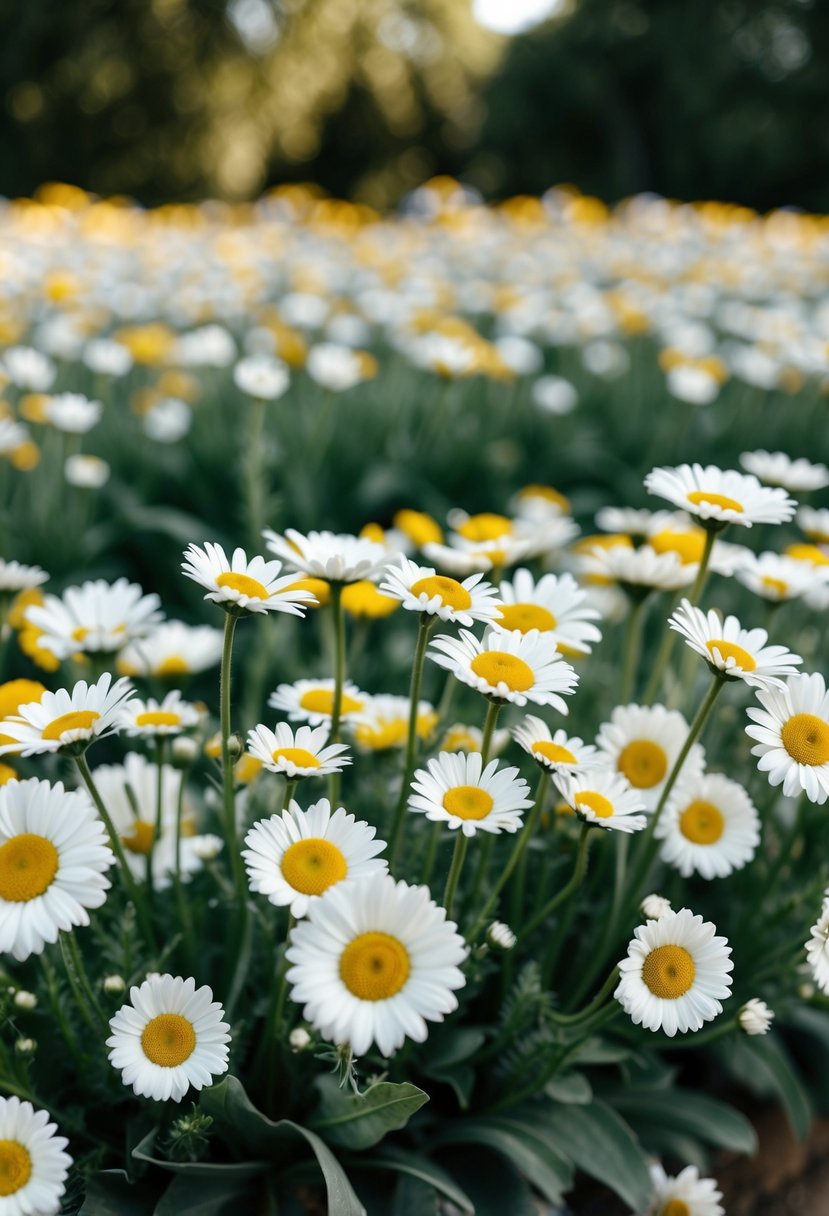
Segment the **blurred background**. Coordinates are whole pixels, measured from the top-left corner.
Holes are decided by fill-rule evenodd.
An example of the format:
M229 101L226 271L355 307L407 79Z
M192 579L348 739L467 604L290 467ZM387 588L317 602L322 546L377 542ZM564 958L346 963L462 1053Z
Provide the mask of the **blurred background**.
M404 0L24 0L0 0L4 34L0 52L0 194L27 195L45 180L63 180L105 195L124 193L148 204L213 196L243 201L283 181L315 181L328 191L383 208L435 173L457 174L491 199L567 181L610 201L645 189L680 198L723 198L763 209L785 205L829 211L829 3L821 0Z

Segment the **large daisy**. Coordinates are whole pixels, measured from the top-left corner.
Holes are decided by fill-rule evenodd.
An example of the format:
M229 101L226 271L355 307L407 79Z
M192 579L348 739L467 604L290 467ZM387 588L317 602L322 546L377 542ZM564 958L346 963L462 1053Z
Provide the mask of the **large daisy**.
M687 878L695 872L708 879L726 876L750 862L760 841L760 819L752 800L741 785L721 774L711 773L704 776L681 780L673 792L656 827L656 835L662 839L660 857Z
M80 680L70 692L63 688L55 692L44 692L38 701L20 705L17 714L0 722L0 733L15 741L0 745L0 754L14 751L26 756L59 750L82 751L95 740L120 731L121 714L134 690L125 677L113 682L110 673L105 673L94 685Z
M138 1095L161 1101L170 1100L180 1102L190 1087L199 1090L212 1084L214 1077L227 1071L231 1027L223 1021L224 1011L207 985L196 988L196 980L164 974L148 977L141 985L130 988L130 1000L110 1020L111 1035L106 1041L112 1066L121 1072L122 1081Z
M145 595L140 586L122 578L111 585L104 580L89 581L66 589L61 597L46 595L43 604L30 606L25 613L25 620L42 631L39 644L62 659L76 653L113 654L132 640L146 635L161 619L159 596L154 593Z
M340 771L351 762L346 745L340 744L325 745L331 733L325 725L314 728L302 725L294 732L286 723L277 723L273 731L261 723L250 730L247 737L250 754L259 760L267 770L282 774L289 780L312 776L323 776Z
M783 688L769 688L756 693L762 709L749 707L747 712L752 724L746 727L746 733L757 742L751 750L758 759L758 768L767 774L771 786L782 785L782 793L788 797L794 797L803 789L810 801L821 804L829 798L829 696L823 676L819 673L792 675Z
M60 931L90 923L87 909L101 907L111 884L106 872L114 862L103 824L85 792L65 790L61 782L54 785L34 778L23 781L11 781L0 787L0 953L10 953L20 961L42 952L45 942L55 943Z
M287 958L291 966L287 974L292 1000L304 1005L303 1016L333 1043L349 1043L356 1055L363 1056L375 1042L382 1056L389 1056L409 1038L421 1043L428 1037L427 1021L440 1022L458 1007L455 992L467 982L460 968L468 952L464 941L442 908L431 899L428 888L394 881L390 875L380 875L366 881L334 887L312 905L307 919L293 930Z
M389 561L390 555L382 544L349 534L337 534L327 531L314 531L304 534L289 528L283 535L267 529L263 533L268 549L283 561L288 569L300 571L309 576L335 582L349 583L366 579L383 572Z
M724 619L713 609L705 612L684 599L669 619L669 627L681 635L688 646L704 658L713 672L729 679L740 679L750 686L758 688L782 687L785 681L780 678L794 674L803 660L780 645L767 646L768 634L764 628L743 629L737 617L729 615Z
M404 609L434 616L444 621L470 626L477 621L491 622L498 617L500 607L497 600L497 590L490 584L482 581L482 573L473 574L461 582L449 576L436 574L435 568L421 566L402 555L397 562L388 566L380 589L401 602Z
M729 523L750 527L756 523L780 524L790 519L797 506L784 489L764 487L755 476L732 470L724 471L712 465L704 467L696 463L654 469L645 478L645 488L651 493L672 502L682 509L698 517L707 528L718 529Z
M678 1032L696 1031L723 1011L721 1001L730 995L732 963L727 938L716 936L716 926L684 908L677 912L669 911L659 918L636 928L634 938L629 944L627 957L619 962L620 980L614 995L634 1023L652 1031L662 1030L671 1038Z
M207 670L220 662L222 649L222 631L211 626L191 626L179 621L168 621L159 625L145 638L134 640L119 653L116 665L119 674L129 676L151 676L172 680Z
M668 1176L660 1164L655 1164L650 1167L651 1178L655 1193L646 1216L725 1216L725 1210L720 1201L723 1197L714 1179L700 1177L698 1166L686 1166L676 1177Z
M17 561L0 558L0 596L10 593L15 594L39 586L48 580L48 574L39 567L24 565Z
M568 695L575 691L579 679L573 668L560 657L554 640L536 631L525 633L490 630L481 641L470 632L462 629L458 639L442 634L433 640L427 653L434 662L452 672L458 680L474 688L493 700L524 705L528 702L551 705L564 715L568 713L567 705L560 694Z
M525 633L533 629L553 635L561 652L590 653L591 644L601 640L601 632L592 622L600 618L600 612L586 605L587 594L569 572L559 575L545 574L536 583L528 569L518 569L511 581L501 581L499 592L502 605L494 623L501 629Z
M586 824L604 829L630 833L644 829L647 823L645 803L639 791L633 788L625 778L608 769L595 768L589 771L572 775L563 771L556 774L556 784L566 802Z
M184 553L185 560L182 564L182 573L208 590L205 599L217 603L229 612L259 613L278 611L302 617L306 606L314 602L314 597L307 591L296 588L294 579L290 575L278 577L283 566L277 561L270 561L258 555L248 559L243 549L237 547L229 560L220 545L206 541L204 549L192 543Z
M429 820L446 823L451 830L460 829L465 836L473 836L479 831L496 834L502 831L515 832L523 823L523 811L532 805L528 784L520 777L518 768L499 768L498 761L492 760L483 768L481 752L461 753L441 752L439 756L428 761L427 768L415 771L408 803L409 811L425 814Z
M512 732L515 741L542 767L554 773L570 773L599 766L601 762L595 746L586 744L578 737L570 736L561 728L552 733L548 725L536 716L528 715Z
M603 762L624 777L641 794L647 810L654 810L658 804L665 784L688 737L688 725L681 712L669 710L659 704L649 707L632 704L616 707L612 712L610 721L602 724L596 740ZM682 772L686 776L702 774L705 752L700 745L694 744L685 760Z
M3 1216L57 1216L61 1208L66 1178L73 1159L64 1151L69 1140L56 1134L58 1126L50 1121L46 1110L35 1110L30 1102L11 1097L0 1097L0 1211Z
M291 684L280 684L268 699L268 706L286 713L291 720L305 721L314 726L330 722L332 716L336 681L332 677L318 680L299 680ZM366 709L370 698L347 679L343 684L340 708L340 718L343 723L361 718Z

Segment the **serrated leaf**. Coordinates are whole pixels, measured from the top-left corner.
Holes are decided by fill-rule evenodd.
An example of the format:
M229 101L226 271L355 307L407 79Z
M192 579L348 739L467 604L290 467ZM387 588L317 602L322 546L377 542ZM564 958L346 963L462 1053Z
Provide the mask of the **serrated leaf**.
M763 1081L781 1101L794 1135L798 1140L803 1141L807 1138L811 1125L812 1111L810 1100L790 1055L778 1037L772 1033L759 1037L740 1037L732 1048L732 1057L742 1058L745 1063L746 1072Z
M646 1157L633 1131L610 1107L598 1100L586 1105L572 1105L560 1107L546 1103L533 1108L539 1128L554 1138L556 1144L575 1164L579 1169L609 1186L627 1203L637 1210L642 1210L647 1204L652 1188Z
M567 1105L585 1105L591 1103L593 1090L585 1074L577 1072L567 1072L554 1077L545 1088L546 1095L557 1102Z
M660 1124L717 1146L750 1155L756 1151L757 1143L756 1132L747 1118L735 1109L715 1099L691 1090L675 1088L670 1090L636 1091L620 1090L614 1092L611 1100L613 1107L625 1115L634 1126L637 1116L652 1124Z
M552 1203L559 1202L572 1182L572 1170L568 1162L552 1147L547 1138L539 1135L537 1127L503 1116L491 1116L460 1121L442 1128L436 1140L436 1144L459 1143L472 1143L493 1148L504 1156Z
M388 1132L404 1127L412 1115L429 1100L426 1093L413 1084L382 1082L370 1087L364 1094L357 1095L340 1088L333 1077L325 1076L317 1079L315 1084L320 1096L320 1103L310 1126L331 1143L355 1150L368 1148L380 1142Z
M360 1158L359 1163L361 1169L374 1169L400 1172L429 1183L431 1187L446 1197L463 1212L472 1214L474 1210L471 1200L456 1183L450 1174L432 1159L418 1153L392 1146L386 1146L376 1158Z

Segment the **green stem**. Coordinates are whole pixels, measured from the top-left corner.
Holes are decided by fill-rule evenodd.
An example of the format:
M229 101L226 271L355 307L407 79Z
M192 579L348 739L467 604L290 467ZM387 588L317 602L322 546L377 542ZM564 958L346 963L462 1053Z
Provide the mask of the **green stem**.
M280 810L288 808L295 795L296 790L300 779L296 777L292 779L287 779L283 792L282 805ZM335 808L334 803L332 802L332 812Z
M442 822L438 821L433 824L420 878L420 885L429 885L434 867L440 840L443 834L444 826Z
M586 1007L571 1014L563 1014L553 1013L553 1018L556 1023L564 1025L573 1025L584 1022L598 1013L605 1000L612 992L619 979L619 967L614 967L597 994Z
M624 660L620 696L620 704L627 704L631 700L634 691L641 650L646 597L641 597L632 603L627 622L624 652Z
M482 766L485 766L488 760L492 742L492 738L503 703L499 701L490 701L488 705L482 733L481 755L482 759Z
M289 946L291 933L296 923L294 916L290 914L283 950L279 964L274 973L270 1003L264 1031L266 1086L268 1106L273 1106L277 1048L282 1040L284 1027L284 1011L287 994L287 973L288 967L286 953Z
M196 963L195 937L191 911L181 877L181 834L184 796L186 781L186 772L181 772L177 799L174 868L173 882L179 919L184 938L185 950L189 975L195 975Z
M266 401L258 398L252 398L250 402L250 411L248 441L246 456L247 475L245 479L247 519L250 538L253 545L259 546L264 521L265 492L263 474L263 433L265 416L267 405Z
M567 900L580 884L585 873L588 857L589 845L591 838L590 825L585 823L582 827L573 875L567 884L536 913L526 925L521 928L520 937L527 937L547 919L557 907Z
M392 823L388 849L389 865L393 872L396 863L411 779L413 774L418 741L417 730L418 709L426 649L430 633L438 618L421 613L419 617L418 632L411 676L409 698L409 719L407 741L400 792Z
M343 688L345 679L345 659L346 649L344 613L342 607L342 598L343 584L339 582L330 582L332 619L334 628L335 650L335 680L329 743L338 743L340 736ZM329 776L329 799L333 810L338 802L341 775L338 770Z
M57 977L45 951L39 957L45 981L52 1013L76 1065L83 1068L83 1060L74 1034L67 1020L64 1009L59 997L57 985Z
M70 932L61 931L59 935L60 950L70 986L82 1017L96 1034L102 1029L109 1032L109 1024L95 998L84 969L82 959L74 935Z
M223 791L223 823L224 835L241 916L245 916L247 892L244 868L237 840L233 759L230 754L229 742L231 734L231 682L232 654L237 615L226 612L220 673L220 724Z
M468 845L468 838L463 834L462 830L458 828L451 865L443 897L443 905L446 910L448 920L451 915L452 905L460 876Z
M153 891L153 859L155 848L161 836L163 800L163 768L164 740L162 736L156 740L155 752L156 774L156 796L155 819L153 834L149 849L146 858L147 887L149 898L152 899Z
M663 638L653 671L646 689L645 703L650 705L659 691L664 673L670 661L678 636L676 631L669 628ZM722 532L723 528L706 528L706 533L703 552L695 579L686 598L693 605L697 604L703 592L707 578L710 559L716 537Z
M606 957L614 942L617 929L626 895L625 880L630 840L629 836L624 836L617 844L615 859L613 892L611 904L597 947L593 953L592 962L583 970L571 996L572 1003L577 1004L584 996L599 973Z

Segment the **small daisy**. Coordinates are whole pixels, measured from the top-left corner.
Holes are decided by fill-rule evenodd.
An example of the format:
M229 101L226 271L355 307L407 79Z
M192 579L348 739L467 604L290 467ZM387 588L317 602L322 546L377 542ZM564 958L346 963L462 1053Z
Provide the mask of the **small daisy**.
M404 609L435 616L441 620L471 626L477 621L491 622L497 618L500 610L496 589L488 583L482 581L482 573L474 574L461 581L445 575L437 575L434 568L421 566L402 555L396 564L389 565L386 570L385 581L380 584L380 589L401 602Z
M502 604L495 623L500 629L525 633L533 629L552 634L562 649L584 653L590 653L591 644L601 640L601 632L592 622L601 616L595 608L586 606L587 592L581 589L571 574L565 573L559 576L552 574L543 575L536 584L529 570L519 568L511 581L500 582L499 593Z
M247 737L250 754L259 759L267 770L282 774L290 780L312 776L323 776L342 771L343 767L352 763L344 744L325 746L330 733L326 724L318 727L301 726L294 732L286 723L277 723L273 731L261 724L250 730Z
M160 739L179 734L198 725L200 721L200 714L196 706L188 702L183 701L179 692L175 690L167 694L160 703L156 700L149 698L146 702L136 698L132 699L122 713L120 723L123 730L130 736L142 736Z
M822 464L815 464L804 458L793 459L781 451L772 453L762 449L752 452L743 452L740 457L740 465L766 485L779 486L792 493L815 491L829 486L829 468Z
M755 806L744 788L736 782L721 774L712 773L699 777L681 780L674 791L656 828L656 835L663 840L660 857L687 878L696 872L706 879L725 877L750 862L760 841L760 820Z
M376 829L340 807L332 812L328 799L323 798L303 812L295 800L279 815L256 822L245 838L246 849L242 853L252 890L265 895L275 906L290 906L291 916L302 918L319 896L341 882L365 881L373 876L387 871L387 861L376 856L386 848L385 842L376 838Z
M752 560L736 572L737 579L756 595L775 604L804 596L815 588L827 582L827 568L773 552L764 552L758 556L752 555Z
M287 366L271 356L261 354L244 358L235 365L233 372L234 382L240 391L255 399L262 401L276 400L286 392L290 384L290 376Z
M498 761L490 761L483 769L481 753L443 753L428 761L427 768L415 772L408 804L409 811L425 814L429 820L447 823L451 831L460 828L465 836L473 836L479 831L493 833L518 831L523 821L523 811L532 805L528 784L520 777L518 768L499 769Z
M58 430L73 434L82 434L87 432L100 421L103 411L103 407L100 401L92 400L79 393L66 392L58 394L47 399L44 406L44 417Z
M643 813L646 808L643 798L622 776L607 769L594 768L590 771L573 775L562 771L556 775L556 784L566 802L584 822L597 827L629 833L644 829L648 819Z
M824 993L829 994L829 897L825 897L823 903L820 916L815 925L810 929L811 936L805 947L809 965L815 982L819 989Z
M336 534L328 531L303 533L288 528L283 535L267 529L263 533L267 543L267 548L283 561L288 569L302 572L309 576L335 582L352 583L384 573L389 560L389 554L384 546L374 541L349 534Z
M731 470L725 472L714 466L683 464L675 468L666 467L653 469L645 479L645 488L652 494L664 498L699 518L707 528L718 529L732 522L749 528L756 523L779 524L791 519L797 505L783 489L764 487L755 476Z
M782 785L783 795L794 798L802 789L810 801L821 804L829 799L829 696L823 676L819 673L792 675L783 688L771 688L759 691L756 696L763 709L748 708L747 713L753 724L746 727L746 733L757 742L751 750L758 759L758 770L767 773L771 786Z
M629 548L623 545L597 546L584 556L582 565L587 576L617 583L635 599L639 599L647 590L675 590L687 586L694 580L694 569L689 565L684 563L675 551L659 553L647 543L636 549Z
M621 976L614 995L634 1023L652 1031L662 1030L671 1038L678 1032L696 1031L722 1011L721 1000L730 996L732 963L729 957L731 950L725 938L716 936L716 926L684 907L677 912L671 911L656 920L636 928L634 940L629 943L627 956L619 964Z
M646 1216L725 1216L725 1210L719 1201L723 1198L714 1179L700 1178L697 1166L688 1166L675 1177L669 1177L660 1164L653 1164L650 1169L655 1196Z
M106 1041L112 1066L121 1072L122 1083L132 1087L135 1094L155 1100L180 1102L191 1086L197 1090L211 1085L214 1077L227 1071L231 1027L223 1021L224 1011L207 985L196 988L196 980L164 974L148 977L141 985L130 988L130 1000L110 1020L111 1035Z
M651 893L643 898L640 905L641 914L648 920L657 920L672 910L670 901L664 897L656 893Z
M568 736L564 730L559 729L552 733L546 723L536 716L529 715L511 732L515 740L542 768L555 772L573 773L578 770L597 767L601 761L594 746L584 744L581 738Z
M44 1110L35 1110L30 1102L11 1097L0 1097L0 1212L5 1216L56 1216L61 1211L66 1179L72 1160L71 1156L64 1151L68 1144L66 1137L56 1135L57 1125L49 1121L50 1115Z
M309 592L294 588L295 581L291 575L278 577L283 564L278 561L269 561L258 555L248 560L243 549L237 547L229 561L221 545L206 542L204 549L192 543L184 554L186 560L182 565L182 573L209 590L204 599L215 602L229 612L262 613L278 611L302 617L305 609L314 599Z
M462 578L474 573L484 573L528 556L524 546L513 547L508 551L503 547L495 549L495 542L490 542L490 547L480 546L461 548L431 542L424 545L422 550L423 556L441 570L454 577Z
M467 947L443 909L431 899L428 887L396 882L390 875L379 875L367 881L335 887L310 907L308 918L293 930L286 957L292 965L287 975L293 1001L304 1005L303 1017L331 1042L348 1042L357 1056L364 1056L375 1042L381 1055L388 1057L408 1038L421 1043L428 1037L427 1021L440 1022L458 1007L455 992L466 984L460 967L467 955Z
M381 751L396 747L405 747L408 738L410 703L408 696L381 694L367 698L364 712L359 721L353 722L353 733L356 744L362 749L368 751ZM439 718L432 704L423 700L418 702L416 721L416 736L424 742L430 739Z
M791 653L783 646L765 646L769 636L764 628L744 630L735 616L728 616L723 620L715 610L703 611L684 599L669 619L669 627L681 635L688 646L704 658L712 671L729 679L740 679L750 686L757 688L782 687L784 682L780 677L796 674L796 669L803 661L801 657Z
M529 701L552 706L565 715L569 712L566 703L559 694L571 695L575 690L579 678L573 668L560 657L554 641L534 630L526 634L497 630L489 631L481 641L470 632L462 629L458 639L443 634L434 639L427 654L434 662L452 672L456 678L494 700L524 705Z
M738 1024L745 1034L752 1036L765 1035L770 1029L775 1016L774 1012L765 1002L758 998L751 998L740 1009L738 1015Z
M458 751L471 752L481 752L483 744L483 733L480 728L461 723L455 723L447 728L446 732L440 743L440 751L454 752ZM489 749L490 758L499 755L509 743L511 732L507 729L496 730L492 732Z
M617 707L612 711L610 721L601 725L596 741L603 763L619 773L640 793L649 811L656 808L667 780L688 736L688 724L681 713L667 709L659 704L649 707L631 704ZM682 772L684 776L702 775L704 752L700 745L694 744L685 760Z
M217 665L221 658L223 637L222 631L211 626L191 626L179 621L168 621L159 625L144 638L135 640L119 652L117 660L118 674L129 676L151 676L168 679L199 673Z
M0 722L0 733L14 740L13 744L0 744L0 753L16 751L25 756L68 749L73 753L77 750L82 751L95 740L120 731L121 714L134 690L126 678L112 682L111 674L105 673L94 685L80 680L70 692L65 689L43 693L39 701L21 705L17 714Z
M695 577L705 550L707 535L705 528L698 526L686 512L675 512L661 511L653 514L646 538L648 545L660 554L674 553ZM711 572L730 576L753 560L753 553L744 546L729 543L717 537L711 548L708 567Z
M330 722L333 710L335 683L334 678L317 680L298 680L291 684L283 683L268 698L268 707L283 711L293 721L305 721L314 726ZM363 693L352 683L346 680L343 684L340 711L340 718L343 723L361 717L366 711L369 701L368 694Z
M624 507L615 507L609 506L600 509L595 515L596 525L604 532L614 534L625 534L638 540L644 539L651 529L651 523L654 513L649 510Z
M26 609L25 620L43 632L39 643L62 660L76 653L114 654L132 640L146 635L161 619L159 596L154 593L145 595L140 586L122 578L111 584L102 579L67 588L61 596L46 595L42 605L32 605Z
M805 535L817 545L829 545L829 508L817 509L802 505L797 512L797 524Z
M39 567L24 565L14 560L10 561L0 558L0 596L9 593L15 594L41 585L48 580L49 575Z
M105 828L85 791L65 791L63 784L34 779L12 781L0 787L0 953L11 953L19 962L42 952L45 942L56 943L60 931L90 924L87 909L101 907L111 884L105 873L116 860L108 846Z

